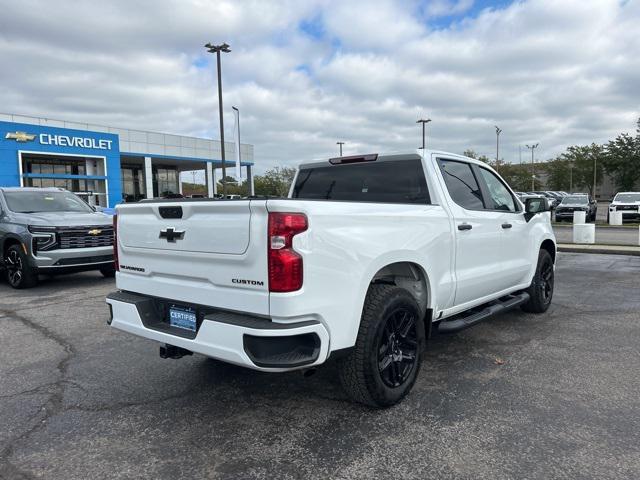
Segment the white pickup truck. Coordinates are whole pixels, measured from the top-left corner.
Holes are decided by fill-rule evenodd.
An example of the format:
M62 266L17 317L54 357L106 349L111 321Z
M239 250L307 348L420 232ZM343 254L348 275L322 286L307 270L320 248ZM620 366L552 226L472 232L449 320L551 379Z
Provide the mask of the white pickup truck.
M541 197L520 202L509 187L486 163L439 151L421 150L417 153L344 157L300 165L288 198L232 200L187 199L146 201L118 206L114 219L117 291L109 295L110 326L160 343L163 358L177 358L194 352L223 361L263 371L276 372L313 368L333 357L337 359L341 380L351 399L380 408L399 402L414 385L432 326L443 333L457 332L501 311L518 306L528 312L539 313L547 310L553 295L556 250L547 201Z

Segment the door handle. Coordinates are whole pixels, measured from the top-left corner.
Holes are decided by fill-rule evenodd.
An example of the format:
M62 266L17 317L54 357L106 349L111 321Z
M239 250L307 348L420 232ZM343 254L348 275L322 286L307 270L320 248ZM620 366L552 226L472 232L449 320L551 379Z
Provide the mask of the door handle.
M472 229L472 225L465 223L461 224L460 224L457 226L458 230L462 230L460 231L466 230L470 230Z
M507 229L512 228L512 224L508 223L503 223L502 226L503 229Z

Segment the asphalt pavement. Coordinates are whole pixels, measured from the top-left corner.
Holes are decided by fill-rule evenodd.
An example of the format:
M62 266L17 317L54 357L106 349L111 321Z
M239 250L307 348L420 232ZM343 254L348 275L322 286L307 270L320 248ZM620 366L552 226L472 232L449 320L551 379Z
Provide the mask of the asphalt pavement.
M453 336L434 337L413 392L401 405L380 412L349 402L341 390L331 363L308 379L298 373L266 374L218 363L196 355L175 361L159 359L157 344L108 328L104 297L115 285L94 272L49 279L33 290L15 291L0 282L0 477L8 479L111 479L292 478L495 479L640 479L640 359L638 343L640 336L640 257L560 254L558 261L555 298L549 311L541 316L512 311Z
M595 243L607 245L628 245L639 246L640 232L638 227L633 227L629 226L625 227L605 226L596 225L595 236ZM554 224L553 229L558 243L573 243L573 224L560 225Z

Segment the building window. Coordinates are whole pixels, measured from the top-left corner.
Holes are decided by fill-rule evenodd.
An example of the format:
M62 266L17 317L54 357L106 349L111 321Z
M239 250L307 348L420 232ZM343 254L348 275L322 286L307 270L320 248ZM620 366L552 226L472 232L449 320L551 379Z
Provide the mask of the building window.
M122 165L121 172L121 183L123 199L126 202L134 202L146 198L144 187L142 166L132 165Z
M178 193L179 188L178 185L178 174L176 168L155 167L153 173L153 191L154 197L160 197Z
M106 206L106 182L102 180L89 180L77 178L57 178L63 175L75 175L82 176L87 175L87 161L94 162L98 165L95 174L99 175L101 160L90 159L83 157L24 153L22 157L22 163L23 173L51 176L48 178L35 178L25 177L22 184L29 187L50 188L62 188L77 194L94 205Z

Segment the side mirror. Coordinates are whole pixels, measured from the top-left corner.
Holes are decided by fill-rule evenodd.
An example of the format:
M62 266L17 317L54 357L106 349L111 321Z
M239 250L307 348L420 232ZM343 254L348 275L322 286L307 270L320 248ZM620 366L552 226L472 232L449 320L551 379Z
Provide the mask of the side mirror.
M549 203L547 199L543 197L534 197L525 199L525 218L527 222L535 215L543 212L550 211Z

